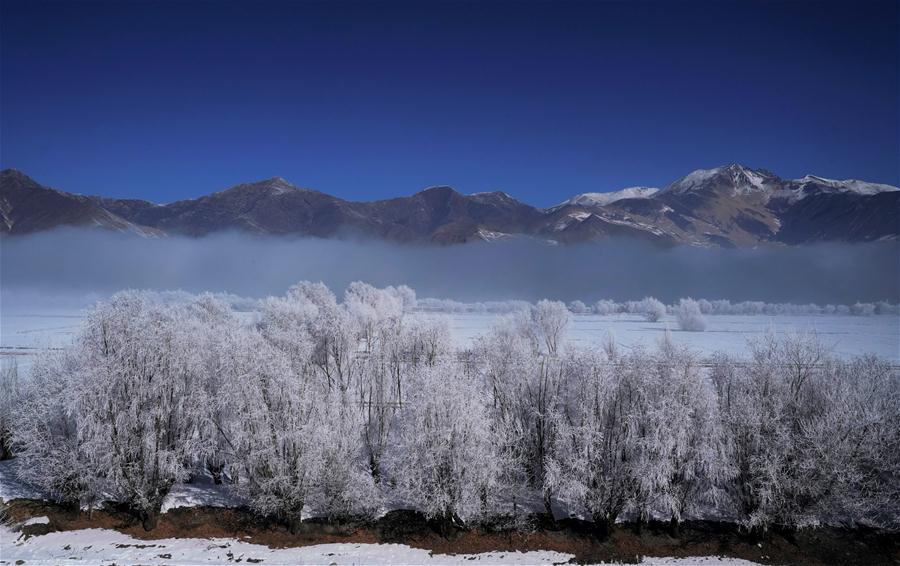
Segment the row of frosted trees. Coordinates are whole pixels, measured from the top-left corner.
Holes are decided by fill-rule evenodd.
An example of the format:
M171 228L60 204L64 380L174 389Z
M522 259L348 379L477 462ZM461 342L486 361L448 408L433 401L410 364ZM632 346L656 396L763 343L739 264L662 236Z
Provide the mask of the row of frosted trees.
M857 302L851 305L817 304L771 303L760 301L745 301L733 303L728 300L715 300L699 299L694 301L702 315L848 315L861 316L884 315L900 315L900 304L881 301L874 303ZM638 301L617 302L606 298L589 305L579 299L567 303L568 310L574 314L592 314L607 315L623 313L646 315L657 312L662 307L662 316L669 312L676 315L678 307L686 298L667 306L652 296ZM531 306L527 301L516 300L467 303L446 299L425 298L418 301L418 306L422 311L442 312L511 313Z
M504 319L466 351L453 348L443 322L408 314L416 295L406 287L381 289L354 282L340 302L323 284L300 283L283 296L264 300L258 313L240 313L209 294L172 304L146 292L123 292L93 310L72 346L43 354L19 388L10 392L3 418L20 475L62 503L88 505L111 499L126 505L149 529L155 525L163 500L175 484L204 473L225 484L255 512L293 527L312 513L332 518L371 517L388 508L415 508L448 524L487 521L524 525L533 512L586 518L604 533L618 520L683 520L693 518L736 521L753 529L835 523L897 527L900 515L900 378L887 362L869 356L847 361L831 358L812 337L767 338L750 345L746 360L718 356L705 361L665 337L654 349L621 350L611 338L594 348L571 348L564 339L569 313L563 304L545 301Z

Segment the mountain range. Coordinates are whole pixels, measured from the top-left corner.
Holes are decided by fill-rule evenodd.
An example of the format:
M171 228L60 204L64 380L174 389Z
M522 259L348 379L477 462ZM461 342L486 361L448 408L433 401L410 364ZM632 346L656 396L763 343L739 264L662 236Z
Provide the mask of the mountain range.
M67 226L89 227L154 237L181 235L194 237L230 230L264 234L310 236L324 238L350 237L373 238L395 242L449 244L525 237L563 244L597 241L613 236L638 238L664 245L686 245L710 247L748 247L794 245L826 241L856 242L900 239L900 191L897 187L854 180L838 181L810 175L797 179L783 179L768 171L735 164L695 171L663 188L632 187L613 192L583 193L548 209L535 208L499 191L464 195L447 186L432 187L409 196L367 202L349 201L311 189L299 188L280 177L240 185L198 198L162 204L140 200L78 195L43 186L16 169L0 170L0 234L7 236L32 233Z

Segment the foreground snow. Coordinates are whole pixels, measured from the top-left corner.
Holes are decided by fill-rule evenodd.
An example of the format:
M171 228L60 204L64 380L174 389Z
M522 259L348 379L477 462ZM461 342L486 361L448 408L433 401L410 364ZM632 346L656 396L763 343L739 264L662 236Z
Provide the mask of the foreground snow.
M111 530L93 529L53 533L27 539L17 539L18 534L4 528L0 532L0 545L3 562L12 563L22 559L27 564L56 564L63 560L68 564L93 564L114 562L118 564L223 564L236 562L291 565L300 564L455 564L474 561L489 564L549 564L569 561L572 555L549 551L531 552L499 552L453 556L432 554L428 551L397 544L325 544L296 548L274 549L233 539L167 539L144 541Z
M459 555L441 555L399 544L324 544L297 548L275 549L234 539L178 539L140 540L111 530L91 529L52 533L26 538L6 527L0 527L0 563L12 564L22 560L25 565L60 564L128 564L179 565L245 563L271 565L328 564L340 565L361 564L414 564L431 565L468 563L495 564L556 564L568 562L573 555L552 551L510 552L505 551ZM641 563L648 565L754 566L755 563L739 559L712 557L648 558Z

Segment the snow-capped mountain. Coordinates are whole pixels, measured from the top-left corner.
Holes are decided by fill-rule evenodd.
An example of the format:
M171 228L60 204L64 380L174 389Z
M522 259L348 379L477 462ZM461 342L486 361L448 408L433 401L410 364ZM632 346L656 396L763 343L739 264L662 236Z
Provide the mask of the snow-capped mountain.
M783 179L768 171L735 164L694 171L661 189L636 186L608 193L583 193L547 210L535 208L499 191L466 195L444 186L431 187L409 196L370 202L349 201L314 190L300 188L279 177L235 186L203 197L166 204L77 195L45 187L12 168L0 172L0 234L23 234L65 226L91 227L150 236L173 234L199 236L225 230L313 236L323 238L350 237L373 238L397 242L449 244L527 237L561 243L576 243L614 237L632 237L667 245L742 247L801 244L823 241L900 240L900 191L897 187L854 180L838 181L810 175L795 180Z
M781 181L777 176L765 170L753 170L738 164L733 164L726 166L718 167L711 169L699 169L672 183L663 189L662 193L677 194L684 194L699 191L720 190L724 189L736 194L746 195L756 193L764 193L774 190Z
M828 179L812 175L807 175L802 178L793 181L804 186L816 184L833 188L842 191L847 191L867 195L900 190L896 187L884 184L870 183L863 181L853 179L847 180L836 180Z
M772 198L784 198L794 202L812 195L823 194L875 195L881 193L898 191L899 189L890 185L874 183L851 179L847 180L836 180L824 178L813 175L807 175L799 179L787 181L781 189L772 193Z
M579 194L565 201L556 206L572 205L593 206L604 206L623 199L634 199L649 198L658 192L659 188L643 187L630 187L621 190L609 192L590 192Z

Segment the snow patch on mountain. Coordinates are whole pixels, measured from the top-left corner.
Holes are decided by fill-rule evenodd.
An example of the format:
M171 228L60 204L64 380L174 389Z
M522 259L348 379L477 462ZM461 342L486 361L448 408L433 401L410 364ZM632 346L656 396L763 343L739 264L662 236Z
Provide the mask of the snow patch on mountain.
M886 184L872 183L853 179L843 180L835 180L812 175L807 175L801 178L784 182L781 188L770 193L772 199L783 199L789 202L794 203L816 194L855 194L863 196L872 196L880 193L900 191L900 188Z
M830 187L843 191L848 191L863 195L871 195L886 192L898 191L900 188L891 185L867 182L854 179L842 180L829 179L812 175L807 175L802 178L795 181L802 185L813 183Z
M625 199L640 198L650 198L660 190L657 188L636 186L610 192L590 192L577 195L561 203L556 207L567 205L594 206L604 206L617 201Z

